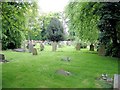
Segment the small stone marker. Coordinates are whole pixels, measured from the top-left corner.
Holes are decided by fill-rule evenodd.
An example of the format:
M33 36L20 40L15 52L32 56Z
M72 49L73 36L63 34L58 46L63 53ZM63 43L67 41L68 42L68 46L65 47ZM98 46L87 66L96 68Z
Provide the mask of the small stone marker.
M80 50L80 43L77 43L75 48L77 49L75 50Z
M102 74L101 76L96 79L99 80L103 80L110 84L113 84L113 79L106 74Z
M0 40L0 51L2 48L2 40Z
M114 76L114 83L113 88L115 88L119 90L120 90L120 75L116 74Z
M90 46L90 51L94 51L94 45L92 43Z
M57 42L53 42L52 45L52 51L56 51L57 47Z
M66 71L62 69L58 70L57 69L56 73L61 75L68 76L72 74L68 71Z
M5 60L5 58L4 54L0 54L0 58L1 60Z
M4 54L0 54L0 60L1 64L2 62L6 63L4 62L10 62L7 60L5 60L5 55Z
M67 56L68 57L63 57L62 56L61 61L66 61L70 62L71 60L71 58Z
M105 45L102 44L102 46L101 44L98 50L98 54L104 56L106 51L105 50Z
M26 41L24 41L23 44L23 49L25 53L26 50Z
M43 51L44 49L44 47L43 43L40 43L40 51Z
M21 48L17 48L19 49L13 49L13 51L20 52L25 52L25 49Z
M103 74L101 75L103 80L107 80L108 76L107 74Z
M29 49L29 52L32 53L33 51L33 45L31 41L28 45Z
M38 53L37 54L37 49L35 48L33 48L33 55L37 55Z

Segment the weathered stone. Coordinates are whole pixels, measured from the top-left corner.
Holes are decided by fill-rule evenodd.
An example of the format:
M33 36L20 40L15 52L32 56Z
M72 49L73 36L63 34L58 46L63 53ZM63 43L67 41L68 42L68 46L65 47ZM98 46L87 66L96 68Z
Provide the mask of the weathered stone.
M1 60L5 60L5 58L4 54L0 54L0 58Z
M52 45L52 51L56 51L57 49L57 42L53 42Z
M80 50L80 43L77 43L75 48L77 49L75 50Z
M0 40L0 52L2 49L2 40Z
M94 51L94 45L92 43L90 46L90 51Z
M70 62L71 60L71 58L69 57L63 57L62 56L61 61L66 61Z
M68 76L72 74L68 71L67 71L60 69L61 70L57 70L56 73L61 75Z
M43 43L40 43L40 51L43 51L44 49L44 47Z
M104 56L106 51L105 50L105 45L102 44L102 46L101 44L98 50L98 54Z
M33 45L31 41L28 46L29 48L29 52L32 53L33 51Z
M17 48L19 49L13 49L13 51L20 52L24 52L26 51L22 48Z
M112 83L113 81L113 79L111 78L107 78L107 82Z
M26 50L26 41L24 41L23 44L23 49L25 53Z
M0 54L0 60L1 64L3 61L5 63L10 61L6 60L5 59L5 55L4 54Z
M33 55L37 55L38 53L37 54L37 49L35 48L33 48Z
M113 88L115 88L119 90L120 90L120 75L116 74L114 76L114 83Z

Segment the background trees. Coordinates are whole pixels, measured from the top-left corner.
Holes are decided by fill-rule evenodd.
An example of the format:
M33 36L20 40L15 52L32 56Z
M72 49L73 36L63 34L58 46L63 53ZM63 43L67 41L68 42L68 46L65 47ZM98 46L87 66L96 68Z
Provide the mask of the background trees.
M118 2L106 2L102 3L94 2L70 2L67 7L66 10L66 17L69 19L68 23L69 29L72 34L73 35L79 37L79 39L83 41L86 40L90 42L94 42L98 39L101 44L105 44L106 48L106 55L115 56L120 57L120 52L119 48L120 44L120 27L119 29L120 21L120 3Z
M64 34L63 27L60 21L56 18L51 18L51 20L48 26L47 31L47 38L52 41L54 42L55 40L57 42L61 40L64 40L64 35L63 37Z
M78 38L82 41L88 41L92 43L96 41L98 37L98 31L97 26L96 24L99 19L99 17L95 15L92 14L92 11L95 9L96 5L94 2L70 2L66 8L66 17L69 19L68 24L70 35L72 35L78 37L80 37Z
M47 38L51 41L53 41L53 46L52 44L53 48L52 46L52 51L56 51L57 47L57 43L56 42L64 40L64 32L63 27L61 23L58 19L53 17L52 19L51 17L51 20L47 28Z
M109 2L105 3L101 3L102 5L102 7L97 10L99 12L95 14L98 14L100 17L100 21L99 19L98 27L100 31L100 35L99 40L101 44L105 44L106 48L106 55L115 56L120 57L120 38L119 40L120 32L120 27L119 29L120 22L119 24L120 20L120 3L118 2Z
M0 3L2 7L0 9L1 9L2 23L2 49L5 50L3 49L8 49L19 48L21 45L22 40L25 39L25 35L28 35L29 31L28 33L29 29L29 25L26 24L30 24L29 22L30 19L28 15L31 13L33 13L35 16L36 9L36 5L35 3L23 2L0 2Z

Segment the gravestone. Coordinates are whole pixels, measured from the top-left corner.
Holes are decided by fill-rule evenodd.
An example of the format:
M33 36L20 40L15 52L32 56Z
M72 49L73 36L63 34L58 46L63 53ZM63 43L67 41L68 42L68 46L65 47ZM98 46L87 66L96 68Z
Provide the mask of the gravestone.
M58 43L58 48L61 48L62 46L61 42Z
M4 54L0 54L0 60L5 60L5 58Z
M44 50L44 46L42 42L40 44L40 51L43 51Z
M114 76L114 81L113 88L120 90L120 75L116 74Z
M5 55L4 54L0 54L0 60L1 64L2 62L6 63L4 62L10 62L7 60L5 60Z
M71 60L71 58L69 57L63 57L62 56L61 61L66 61L70 62Z
M37 54L37 49L35 48L33 48L33 53L32 51L33 55L37 55L38 53Z
M32 53L33 51L33 46L32 42L29 42L28 46L29 48L29 52Z
M64 69L59 69L61 70L57 70L56 73L61 75L68 76L72 75L71 72L63 70Z
M98 55L106 56L105 55L105 51L106 53L105 49L105 45L103 44L101 44L98 49Z
M19 49L13 49L13 51L20 52L24 52L26 51L22 48L17 48Z
M52 51L56 51L57 49L57 42L53 42L52 45Z
M75 48L77 49L75 50L80 50L80 43L77 43Z
M26 50L26 40L25 42L24 40L23 45L24 53Z
M0 40L0 52L2 49L2 40Z
M90 46L90 51L94 51L94 45L92 43Z

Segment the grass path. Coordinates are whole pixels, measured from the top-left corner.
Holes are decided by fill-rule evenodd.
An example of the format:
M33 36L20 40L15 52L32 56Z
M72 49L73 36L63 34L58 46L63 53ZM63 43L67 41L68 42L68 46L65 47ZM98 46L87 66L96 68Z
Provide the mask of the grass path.
M45 46L45 51L39 52L37 56L33 56L33 55L27 52L23 53L19 52L7 51L3 51L3 52L6 56L7 60L10 60L10 63L8 63L2 64L2 78L3 88L107 88L111 86L104 84L95 79L98 77L103 73L107 73L111 78L116 73L118 73L118 59L110 57L106 57L98 56L97 54L89 52L90 51L85 50L75 51L74 48L69 46L70 47L59 48L57 52L51 52L51 48L49 46ZM55 73L56 69L57 71L59 69L63 69L71 72L73 74L70 76L63 76ZM71 62L68 62L60 61L61 57L63 57L64 56L68 56L72 58Z

